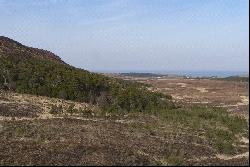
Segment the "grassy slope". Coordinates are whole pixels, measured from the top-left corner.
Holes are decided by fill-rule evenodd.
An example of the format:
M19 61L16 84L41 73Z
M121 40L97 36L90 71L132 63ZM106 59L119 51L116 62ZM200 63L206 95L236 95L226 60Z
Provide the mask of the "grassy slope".
M248 126L245 120L237 117L231 116L224 110L217 108L204 108L198 107L173 109L152 114L135 112L124 115L119 112L107 114L97 108L95 110L90 106L86 108L85 104L44 97L38 97L30 95L1 92L0 97L0 117L7 120L0 120L0 164L26 165L30 164L43 165L91 165L95 164L100 165L150 165L154 164L161 165L192 165L247 164L249 159L243 158L225 160L218 158L219 154L232 156L244 153L248 150L247 144L241 141L242 137L248 138ZM10 111L3 112L5 109Z

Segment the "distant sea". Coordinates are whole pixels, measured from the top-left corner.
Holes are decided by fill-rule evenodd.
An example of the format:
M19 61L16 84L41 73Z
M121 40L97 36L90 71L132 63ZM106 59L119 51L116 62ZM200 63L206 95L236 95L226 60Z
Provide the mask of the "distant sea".
M179 76L183 76L198 77L213 77L211 76L221 77L238 76L249 76L249 72L239 71L170 71L166 73L170 74L174 74Z
M112 73L146 73L151 73L155 74L170 75L187 76L192 77L213 77L211 76L221 77L238 76L249 76L249 71L99 71L97 72Z

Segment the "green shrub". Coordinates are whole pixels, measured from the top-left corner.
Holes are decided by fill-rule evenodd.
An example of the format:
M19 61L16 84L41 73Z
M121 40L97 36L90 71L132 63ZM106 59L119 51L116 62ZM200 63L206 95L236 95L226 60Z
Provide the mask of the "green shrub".
M73 104L69 105L68 109L65 111L71 115L75 114L79 111L73 107L76 107L74 106L76 105Z
M50 110L49 113L54 115L58 114L62 114L63 112L63 110L62 105L56 106L58 105L52 105Z

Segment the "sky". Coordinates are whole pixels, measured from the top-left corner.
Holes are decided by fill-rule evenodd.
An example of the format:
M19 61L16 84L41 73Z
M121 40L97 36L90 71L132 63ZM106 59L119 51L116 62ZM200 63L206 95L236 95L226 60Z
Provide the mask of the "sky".
M52 51L59 56L66 62L74 66L92 71L105 72L127 72L182 71L248 71L249 65L249 4L248 0L21 0L0 0L0 36L6 36L15 40L25 45Z

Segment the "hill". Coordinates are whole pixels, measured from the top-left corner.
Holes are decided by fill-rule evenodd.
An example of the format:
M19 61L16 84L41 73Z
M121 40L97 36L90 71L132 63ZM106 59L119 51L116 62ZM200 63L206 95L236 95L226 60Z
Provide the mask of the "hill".
M33 48L25 46L15 41L5 37L0 37L0 88L7 89L21 93L26 93L51 97L56 97L64 99L95 104L108 111L115 111L126 112L137 111L144 112L146 111L151 112L155 112L160 109L170 109L175 107L171 100L171 96L150 92L143 86L137 83L107 77L99 74L91 73L85 70L76 68L65 63L56 55L48 51Z

